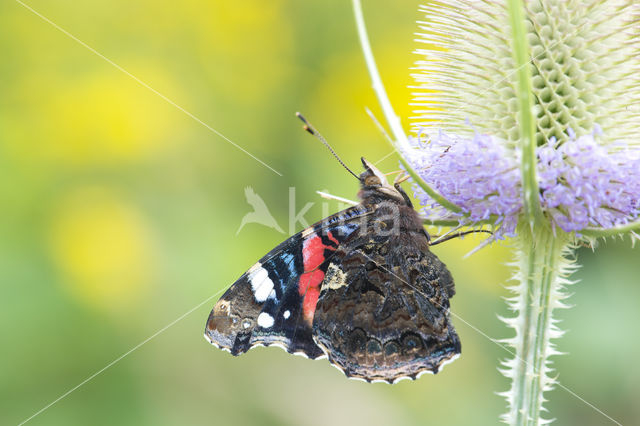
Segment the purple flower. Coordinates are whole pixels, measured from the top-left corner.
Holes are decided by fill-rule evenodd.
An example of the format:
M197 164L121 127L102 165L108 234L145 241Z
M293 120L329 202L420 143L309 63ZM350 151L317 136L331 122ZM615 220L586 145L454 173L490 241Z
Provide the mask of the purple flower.
M455 219L466 225L488 220L497 225L496 238L514 235L519 216L523 211L519 153L497 138L477 133L472 137L449 135L441 131L426 141L422 135L411 139L412 149L404 155L426 183L447 199L462 209L460 213L451 212L438 204L421 188L414 184L415 192L427 217L441 219ZM640 150L628 148L625 144L602 145L595 140L600 132L597 128L594 134L577 137L573 131L568 131L569 139L562 143L553 138L537 149L540 202L546 217L551 221L553 228L558 227L566 232L579 231L587 227L607 228L627 223L640 215Z

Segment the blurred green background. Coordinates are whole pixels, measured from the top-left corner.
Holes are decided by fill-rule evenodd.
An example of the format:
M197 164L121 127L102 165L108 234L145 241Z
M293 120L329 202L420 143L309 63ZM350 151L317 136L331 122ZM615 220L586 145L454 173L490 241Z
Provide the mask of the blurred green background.
M367 105L381 118L360 54L349 0L211 2L30 0L31 7L283 174L278 176L14 0L0 2L0 273L0 423L16 425L141 343L147 342L30 421L34 425L103 424L170 425L185 424L362 425L383 424L495 424L506 403L495 394L509 386L496 367L509 354L465 322L496 339L512 335L495 315L506 315L508 242L486 249L466 260L461 257L480 242L480 237L453 241L433 249L449 265L457 282L457 296L452 300L455 324L463 342L463 356L440 374L394 385L369 384L348 380L326 362L293 357L276 348L258 348L237 359L210 346L201 335L214 299L197 306L232 283L253 262L285 238L277 231L250 223L236 236L242 215L252 210L245 200L244 187L251 186L263 198L282 227L287 229L289 187L295 187L297 208L314 202L306 217L311 223L324 216L316 189L355 199L356 184L314 139L303 132L293 113L302 110L333 144L346 162L358 170L360 155L377 162L391 150L363 110ZM572 287L574 308L558 314L567 333L557 346L569 355L554 358L561 383L620 422L630 424L640 419L640 370L635 364L639 354L640 293L638 252L627 241L603 244L597 251L579 250L580 283ZM367 1L364 6L372 43L393 103L406 124L410 111L409 72L418 2ZM548 393L550 414L561 424L610 425L607 419L562 389ZM397 160L392 155L378 165L385 171L397 170Z

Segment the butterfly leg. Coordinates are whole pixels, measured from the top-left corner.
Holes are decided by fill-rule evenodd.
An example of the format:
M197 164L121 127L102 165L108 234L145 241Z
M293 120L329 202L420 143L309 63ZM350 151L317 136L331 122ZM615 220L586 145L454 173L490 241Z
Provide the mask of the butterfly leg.
M475 233L488 233L493 235L492 231L481 229L473 230L457 232L452 234L440 236L432 235L431 238L435 238L430 244L431 246L436 245L454 238L458 238L468 234Z

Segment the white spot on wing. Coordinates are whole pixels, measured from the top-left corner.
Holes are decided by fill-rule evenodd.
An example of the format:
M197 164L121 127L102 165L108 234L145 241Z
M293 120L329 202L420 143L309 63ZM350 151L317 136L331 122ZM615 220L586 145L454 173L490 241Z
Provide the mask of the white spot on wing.
M260 327L265 328L269 328L273 326L274 322L274 318L266 312L261 312L257 319L257 323Z
M252 265L252 267L248 270L248 274L251 275L252 275L256 272L261 268L262 268L262 264L259 262L255 263L257 264Z
M265 302L274 289L274 285L272 281L268 276L268 272L258 263L251 268L251 272L248 277L249 281L250 281L255 300L259 303Z
M284 319L288 319L289 318L291 313L290 312L289 310L286 310L283 314Z

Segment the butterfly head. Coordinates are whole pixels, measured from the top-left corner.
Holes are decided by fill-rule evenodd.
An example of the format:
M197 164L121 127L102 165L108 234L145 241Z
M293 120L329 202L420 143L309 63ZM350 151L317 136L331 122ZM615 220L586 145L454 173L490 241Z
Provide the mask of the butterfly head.
M359 178L361 186L361 191L359 192L359 196L362 200L372 197L379 199L390 199L411 205L410 200L399 185L392 185L388 183L386 176L371 163L364 158L361 158L365 171L360 174Z

